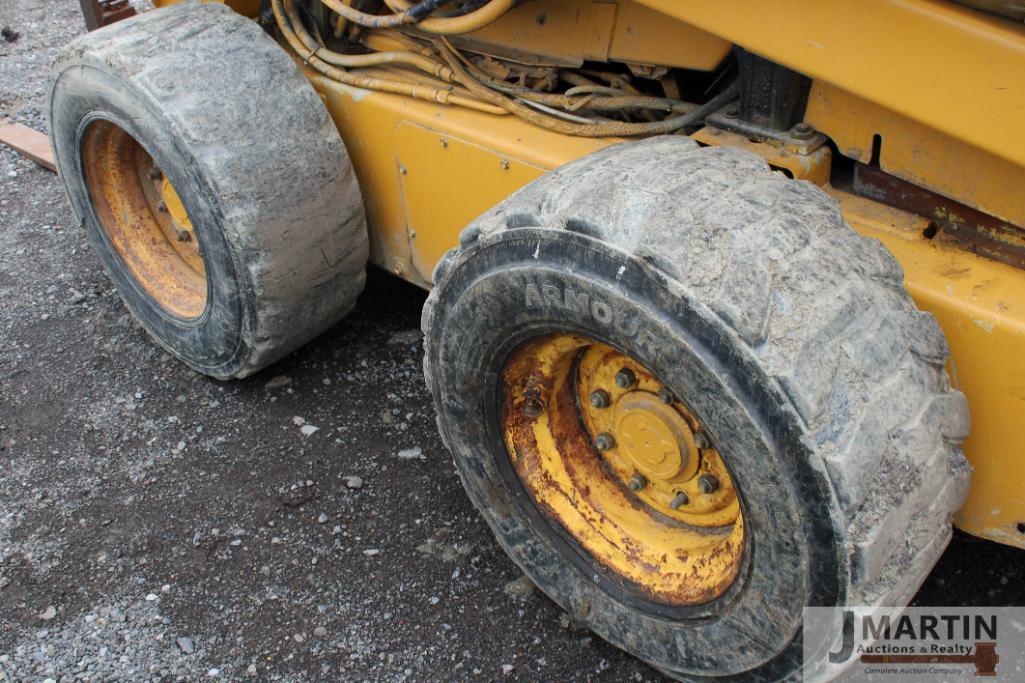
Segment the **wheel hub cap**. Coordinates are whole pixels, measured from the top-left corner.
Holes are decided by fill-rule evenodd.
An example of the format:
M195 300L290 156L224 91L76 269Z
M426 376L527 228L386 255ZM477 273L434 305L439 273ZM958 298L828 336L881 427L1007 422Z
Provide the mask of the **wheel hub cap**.
M672 407L661 402L656 395L643 391L631 391L616 401L613 434L626 460L648 479L669 482L682 482L692 477L697 470L699 457L692 432L679 412Z

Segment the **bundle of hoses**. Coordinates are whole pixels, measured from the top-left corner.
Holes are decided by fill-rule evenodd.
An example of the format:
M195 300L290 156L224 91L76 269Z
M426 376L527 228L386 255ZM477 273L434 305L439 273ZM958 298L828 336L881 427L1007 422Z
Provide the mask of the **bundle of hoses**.
M429 34L455 34L474 30L495 20L511 7L515 0L492 0L478 9L462 16L434 18L427 16L448 0L427 0L413 6L406 0L384 0L395 13L390 15L365 14L338 0L321 0L327 7L353 23L372 29L412 26L428 35L417 51L413 50L348 54L331 51L305 27L295 0L271 0L275 19L284 39L306 64L328 78L353 87L402 95L433 102L469 108L493 114L513 114L535 125L564 134L589 137L642 136L671 133L698 122L736 97L737 85L733 83L702 106L666 98L636 95L605 87L573 88L565 94L538 92L497 80L481 71L442 36L430 38ZM439 85L353 73L349 68L376 66L398 64L413 67L443 82ZM633 110L663 111L670 116L661 120L635 123L581 116L576 112L585 109L596 112L615 112Z

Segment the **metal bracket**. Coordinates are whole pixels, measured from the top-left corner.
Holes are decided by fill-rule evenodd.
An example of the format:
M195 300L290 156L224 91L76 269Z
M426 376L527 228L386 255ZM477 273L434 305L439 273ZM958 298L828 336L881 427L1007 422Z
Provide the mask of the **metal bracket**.
M799 155L809 155L824 144L827 139L825 135L816 131L805 123L799 123L789 130L782 131L766 128L741 120L736 104L731 104L706 118L707 125L743 135L755 140L780 147Z
M132 16L136 15L136 10L129 4L128 0L79 0L87 29L91 31Z

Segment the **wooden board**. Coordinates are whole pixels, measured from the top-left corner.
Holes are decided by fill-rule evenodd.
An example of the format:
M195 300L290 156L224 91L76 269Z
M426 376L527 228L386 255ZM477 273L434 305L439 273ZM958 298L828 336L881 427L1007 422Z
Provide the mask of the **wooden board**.
M19 153L52 171L56 171L56 168L47 136L28 127L15 123L0 123L0 142L12 148Z

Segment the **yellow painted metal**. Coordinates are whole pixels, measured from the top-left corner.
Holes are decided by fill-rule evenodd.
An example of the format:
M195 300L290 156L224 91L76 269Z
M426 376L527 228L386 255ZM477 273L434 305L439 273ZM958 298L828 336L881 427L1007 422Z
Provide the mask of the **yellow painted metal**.
M711 127L705 127L691 135L704 145L725 145L739 147L753 152L761 156L773 167L781 170L791 177L800 180L807 180L818 185L824 185L829 182L832 156L830 147L824 144L809 154L800 154L784 149L782 145L753 141L746 136L736 133Z
M632 0L621 0L617 6L615 32L611 42L609 58L617 61L678 67L699 70L712 70L719 66L733 48L730 42L683 21L673 19Z
M553 63L579 66L584 60L607 61L615 22L615 4L595 3L590 0L560 0L556 2L528 0L504 15L501 20L466 35L452 38L454 44L462 46L471 45L492 53L527 63Z
M1021 134L1025 113L1025 26L973 11L942 0L801 0L709 2L705 0L639 0L640 2L813 77L833 85L1020 166L1025 166L1025 135Z
M844 155L865 163L871 161L874 136L880 135L879 165L885 171L920 186L925 187L1015 225L1025 226L1025 168L951 137L838 88L819 81L813 84L809 99L806 120L831 138Z
M602 433L613 435L615 446L602 454L610 470L624 483L635 474L643 475L649 484L634 495L662 515L695 527L725 527L733 524L740 514L739 503L729 473L719 454L711 445L699 422L678 399L664 404L658 394L664 386L643 366L602 344L591 344L578 359L576 375L578 387L576 405L580 406L584 424L592 439ZM714 493L705 493L699 489L698 477L700 473L712 474L721 485ZM636 384L628 388L617 387L614 376L625 366L638 378ZM609 408L591 406L589 396L597 389L609 394ZM674 509L669 503L680 493L686 494L689 502ZM704 448L698 446L699 438L706 444Z
M430 280L434 266L451 244L451 234L446 226L467 224L477 216L475 212L482 203L496 204L506 198L509 185L520 186L544 173L544 168L418 124L403 122L395 128L395 148L398 152L399 171L412 264L421 278ZM473 203L459 200L462 188L474 188L475 197Z
M656 395L647 391L639 390L625 394L615 401L611 432L615 434L618 449L629 466L653 480L670 483L684 482L692 478L697 469L699 457L692 430L679 412L672 406L662 403ZM598 428L599 433L606 430Z
M440 255L456 244L459 229L520 186L568 160L606 147L615 141L566 136L540 129L512 116L497 117L457 107L447 107L399 96L342 85L307 69L306 74L322 96L341 133L354 164L363 194L370 227L372 261L420 286L430 287L430 274ZM412 227L407 216L407 192L416 203ZM407 191L400 168L405 163L409 175ZM449 140L449 148L442 147L442 139ZM416 233L411 246L410 229ZM510 163L506 173L502 161Z
M663 385L643 366L609 347L576 335L556 334L531 339L516 349L503 369L499 401L505 443L513 466L535 503L578 542L587 553L624 583L667 605L703 604L722 594L736 578L744 548L744 528L737 495L725 467L715 450L685 446L699 463L695 468L656 465L665 450L640 428L631 455L643 464L649 481L642 487L628 485L638 473L633 459L623 456L621 444L600 452L595 444L596 429L604 430L605 422L595 422L596 411L638 417L646 412L649 427L658 424L668 432L701 428L680 402L663 406L656 397ZM596 383L608 386L614 405L604 409L589 407L580 413ZM638 380L635 387L622 390L609 381L621 367L631 368ZM717 476L719 489L705 494L697 488L697 473ZM690 500L674 511L667 503L674 491L690 491ZM539 413L525 409L528 402L543 406ZM641 394L649 397L650 412L639 401ZM672 482L657 478L662 471L674 476ZM616 436L628 440L629 431ZM617 411L620 402L631 404ZM650 446L654 453L642 454Z
M527 0L502 17L500 21L452 40L459 45L469 45L528 63L554 63L579 66L584 61L617 61L703 70L715 69L729 53L731 45L728 41L688 24L652 10L632 0Z
M342 86L307 72L315 87L321 92L347 144L362 187L371 229L374 262L421 286L430 287L430 272L441 253L457 244L459 231L472 219L544 171L616 142L575 138L541 130L512 117L500 117ZM1017 532L1014 524L1025 519L1025 497L1016 485L1025 475L1025 439L1021 439L1020 426L1025 420L1025 291L1025 272L920 237L927 221L875 203L839 194L847 220L860 232L883 240L904 267L907 286L921 307L935 314L951 343L955 380L968 397L974 426L965 450L975 469L973 488L956 522L973 534L1025 547L1025 535ZM439 178L456 179L444 186L416 179L429 169ZM399 159L409 164L408 187L401 174ZM776 151L747 145L767 158ZM410 241L410 210L416 237ZM501 168L502 159L510 162L510 173ZM464 161L474 172L461 171Z
M204 311L208 297L204 262L192 230L192 225L177 193L143 147L120 127L105 121L96 121L87 129L82 146L82 165L97 217L110 243L135 281L156 302L170 314L183 319L197 318Z
M159 182L160 186L159 188L162 199L171 219L177 227L190 231L193 229L192 224L182 201L169 179L164 176Z
M906 286L918 305L936 316L951 348L950 370L953 383L967 395L973 428L964 448L974 470L971 488L966 502L956 516L955 523L968 533L1025 548L1025 536L1016 526L1025 521L1025 439L1021 438L1025 414L1025 274L1019 269L938 244L922 235L929 221L840 191L832 191L852 226L863 234L880 239L904 267Z

